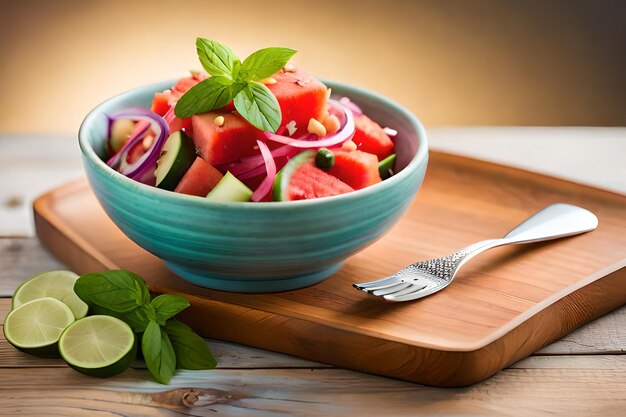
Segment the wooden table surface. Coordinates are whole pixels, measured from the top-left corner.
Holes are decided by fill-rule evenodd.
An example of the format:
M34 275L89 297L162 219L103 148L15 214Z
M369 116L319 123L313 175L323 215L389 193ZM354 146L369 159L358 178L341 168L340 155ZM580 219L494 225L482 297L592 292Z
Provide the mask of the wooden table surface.
M207 340L218 360L218 369L209 371L179 371L168 386L153 382L145 369L132 369L116 377L99 379L82 376L66 366L62 361L36 358L17 351L0 336L0 415L86 415L163 416L187 414L194 415L278 416L285 415L349 415L530 416L624 416L626 410L626 306L588 324L483 382L466 388L445 389L428 387L341 369L288 356L216 340ZM78 146L72 137L0 135L0 322L10 307L10 297L17 285L34 274L46 270L64 268L40 244L33 234L30 204L35 196L55 186L82 175ZM471 155L569 178L626 193L626 167L617 159L626 154L626 129L532 128L450 128L430 130L433 148Z

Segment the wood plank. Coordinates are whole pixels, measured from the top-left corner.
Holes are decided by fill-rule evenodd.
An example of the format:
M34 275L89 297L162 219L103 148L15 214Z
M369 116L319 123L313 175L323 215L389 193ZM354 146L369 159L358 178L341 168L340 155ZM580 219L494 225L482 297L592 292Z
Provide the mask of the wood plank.
M626 352L626 305L612 312L593 321L540 350L538 354L546 355L551 354L555 355L572 354L589 354L602 353L606 354L613 353L617 354Z
M560 356L550 355L549 356L536 354L520 361L512 365L509 369L594 369L617 370L626 370L626 355L566 355Z
M40 243L36 238L4 238L0 237L0 273L0 297L10 297L18 286L30 277L43 271L62 269L67 269L67 267L50 254Z
M599 369L569 369L555 368L511 369L500 372L488 380L467 388L440 389L338 369L290 369L183 371L177 372L169 386L165 386L149 381L147 371L130 370L118 376L102 380L82 376L70 369L3 369L3 376L0 380L0 414L8 415L45 413L68 416L81 415L88 410L95 415L116 414L120 415L165 416L184 414L202 416L214 412L237 416L280 416L297 414L302 416L355 415L384 415L405 416L428 415L450 416L467 415L496 416L543 416L565 415L573 417L620 417L626 403L626 369ZM556 389L566 382L567 389Z
M245 369L284 368L329 368L329 365L317 363L292 356L218 340L212 339L207 339L207 343L218 362L218 369ZM60 359L41 358L26 354L16 349L7 342L3 335L0 335L0 369L7 368L64 368L68 366ZM133 366L143 366L137 364Z
M71 136L60 136L42 135L38 136L24 135L0 135L0 236L30 236L34 235L32 216L32 202L40 194L63 183L81 176L83 172L76 138Z
M293 356L242 345L234 343L212 339L206 339L211 350L218 361L218 368L223 369L286 368L328 368L328 365L310 361ZM26 354L14 348L6 339L2 330L2 324L10 308L11 299L5 298L0 300L0 368L52 367L68 367L61 359L53 359L41 358Z

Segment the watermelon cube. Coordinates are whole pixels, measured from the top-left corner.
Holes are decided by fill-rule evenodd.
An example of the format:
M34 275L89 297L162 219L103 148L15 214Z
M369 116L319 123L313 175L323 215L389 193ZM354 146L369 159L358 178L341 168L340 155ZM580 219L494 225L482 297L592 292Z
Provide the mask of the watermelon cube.
M355 133L352 140L357 146L357 149L361 151L376 155L380 161L393 153L394 145L390 137L386 134L381 126L365 115L361 115L355 118Z
M378 167L378 158L372 154L357 150L350 152L338 150L334 151L335 157L335 162L332 168L327 172L356 190L381 182L381 179Z
M301 165L291 176L286 194L287 200L300 200L324 197L333 196L353 191L353 189L348 185L317 167L312 162Z
M237 161L243 156L249 156L258 153L256 140L263 138L262 132L250 124L237 113L219 111L199 114L191 117L193 134L192 138L196 146L198 154L208 163L215 166ZM215 124L215 118L221 116L225 119L222 127Z
M161 116L164 116L167 112L169 110L170 106L169 102L171 98L171 92L166 90L167 91L160 92L156 92L150 110L156 113Z
M205 197L217 184L221 180L223 176L219 171L200 157L196 157L195 160L181 179L174 191L180 193Z
M322 121L327 111L327 88L323 83L296 67L293 71L281 70L271 77L276 80L276 83L267 85L277 99L281 108L282 116L281 127L283 127L292 121L295 121L298 135L305 133L310 119L315 118Z

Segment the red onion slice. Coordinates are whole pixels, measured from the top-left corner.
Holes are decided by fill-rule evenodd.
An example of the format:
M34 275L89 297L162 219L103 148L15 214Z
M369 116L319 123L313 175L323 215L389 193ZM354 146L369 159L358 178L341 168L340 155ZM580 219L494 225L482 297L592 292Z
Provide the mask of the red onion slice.
M241 158L241 162L231 163L222 169L232 172L230 173L240 179L245 179L254 177L265 173L264 163L265 161L262 153L255 155ZM271 151L272 158L290 157L300 152L299 149L288 145L284 145Z
M269 149L265 143L257 139L257 143L264 159L267 176L261 183L254 192L251 198L252 201L257 202L259 201L269 193L272 188L276 175L276 167L275 162Z
M271 151L272 156L275 158L283 156L292 156L299 152L298 150L288 145L284 145L277 148ZM241 162L243 163L252 162L250 163L256 162L261 165L264 161L262 154L257 154L257 155L245 157L241 157Z
M129 136L127 140L120 150L113 156L107 161L107 165L117 170L118 170L122 159L122 156L126 157L129 151L139 142L143 140L151 126L150 122L146 120L140 120L136 125L134 130ZM122 118L118 117L113 119L107 116L111 120L117 120Z
M169 128L167 122L159 115L151 111L137 107L133 107L124 110L112 116L116 119L123 118L139 121L138 127L142 127L141 131L136 128L131 137L117 154L112 157L106 164L110 166L127 177L146 184L150 184L154 183L154 172L158 158L159 158L163 147L169 135ZM125 161L131 148L146 136L145 135L151 126L157 135L156 139L152 143L150 147L139 159L130 164Z
M295 139L290 137L278 135L268 132L263 132L267 139L294 147L299 148L314 148L329 147L341 144L354 136L355 128L354 117L351 111L343 104L334 100L328 100L332 105L339 108L344 113L345 123L336 133L329 135L317 140L309 140Z
M262 164L254 168L236 175L234 174L238 179L243 180L253 178L260 175L265 174L266 174L266 170L265 165L264 163L260 163Z
M351 110L351 111L355 116L359 116L363 114L363 112L360 107L353 102L347 97L343 97L338 101L342 104Z

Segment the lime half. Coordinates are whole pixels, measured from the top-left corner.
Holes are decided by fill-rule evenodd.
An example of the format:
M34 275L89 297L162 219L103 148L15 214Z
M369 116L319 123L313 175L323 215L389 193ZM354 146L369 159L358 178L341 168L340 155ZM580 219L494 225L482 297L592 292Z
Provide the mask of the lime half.
M60 270L45 272L34 276L20 286L14 293L12 306L15 308L27 302L44 297L51 297L63 302L70 308L74 315L75 319L79 319L85 317L89 307L76 294L73 289L75 283L79 276L73 272L69 271Z
M131 328L124 322L114 317L105 315L94 315L79 320L70 325L62 334L59 341L59 351L63 359L73 368L79 372L87 375L99 377L108 377L119 373L127 369L135 358L136 350L135 336Z
M57 299L46 297L24 303L16 308L7 315L3 328L5 337L12 345L21 350L34 355L48 357L58 357L57 344L62 333L74 320L74 315L67 305Z

